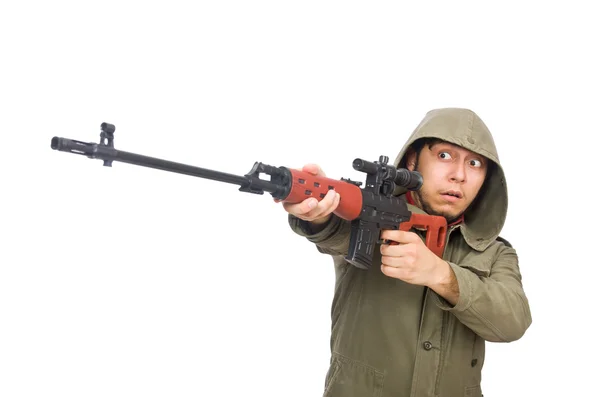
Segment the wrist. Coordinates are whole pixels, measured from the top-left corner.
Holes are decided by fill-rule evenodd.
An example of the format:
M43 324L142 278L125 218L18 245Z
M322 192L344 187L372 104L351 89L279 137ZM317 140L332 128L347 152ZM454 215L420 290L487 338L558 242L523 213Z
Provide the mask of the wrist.
M308 222L310 228L313 233L316 233L324 229L328 223L331 218L331 214L328 214L327 216L315 219L315 220Z
M435 276L432 282L428 287L448 302L451 306L455 306L458 302L460 298L460 292L457 277L449 263L438 257L437 271L434 271Z
M438 257L436 257L437 261L434 272L432 272L432 277L431 281L428 286L430 288L435 290L441 287L446 286L451 284L454 277L453 271L448 262L445 261Z
M311 224L318 225L323 224L328 222L332 215L331 213L330 213L325 216L320 218L315 219L312 221L310 221Z

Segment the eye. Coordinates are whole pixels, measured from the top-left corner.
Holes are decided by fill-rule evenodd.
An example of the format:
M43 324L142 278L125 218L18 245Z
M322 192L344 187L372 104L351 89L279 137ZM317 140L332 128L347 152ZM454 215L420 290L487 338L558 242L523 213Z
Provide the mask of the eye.
M439 158L444 159L450 159L452 158L450 154L448 153L450 152L440 152L438 155Z
M474 167L478 167L478 168L482 166L482 162L481 161L476 159L471 159L473 160L470 160L469 164Z

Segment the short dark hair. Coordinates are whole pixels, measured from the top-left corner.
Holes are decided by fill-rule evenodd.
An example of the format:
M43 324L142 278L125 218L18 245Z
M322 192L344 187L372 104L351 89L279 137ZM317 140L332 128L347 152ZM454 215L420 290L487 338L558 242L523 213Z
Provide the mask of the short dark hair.
M416 152L417 156L418 157L422 149L426 146L430 148L436 144L444 142L447 142L443 140L438 138L433 138L427 137L429 138L421 138L416 140L411 146L412 149Z
M417 161L421 151L426 145L429 149L436 144L440 143L445 142L444 140L437 138L425 137L427 138L420 138L416 140L410 145L407 155L411 150L416 153ZM406 154L399 165L402 168L406 168Z

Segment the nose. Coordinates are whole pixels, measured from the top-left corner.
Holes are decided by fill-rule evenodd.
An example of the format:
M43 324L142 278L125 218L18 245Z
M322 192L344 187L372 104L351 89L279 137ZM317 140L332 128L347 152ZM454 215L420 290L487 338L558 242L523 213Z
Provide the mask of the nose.
M455 182L462 183L466 180L466 171L465 166L463 162L458 162L455 166L450 176L451 181Z

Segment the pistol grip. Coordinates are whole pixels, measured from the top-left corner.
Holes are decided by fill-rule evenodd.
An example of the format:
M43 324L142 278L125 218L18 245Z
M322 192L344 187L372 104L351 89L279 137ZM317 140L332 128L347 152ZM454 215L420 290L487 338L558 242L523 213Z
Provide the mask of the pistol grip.
M413 213L409 221L404 222L399 225L399 230L409 231L412 227L426 229L426 234L425 243L428 248L438 256L442 258L445 246L445 242L447 231L447 223L445 217L423 214L417 214Z

